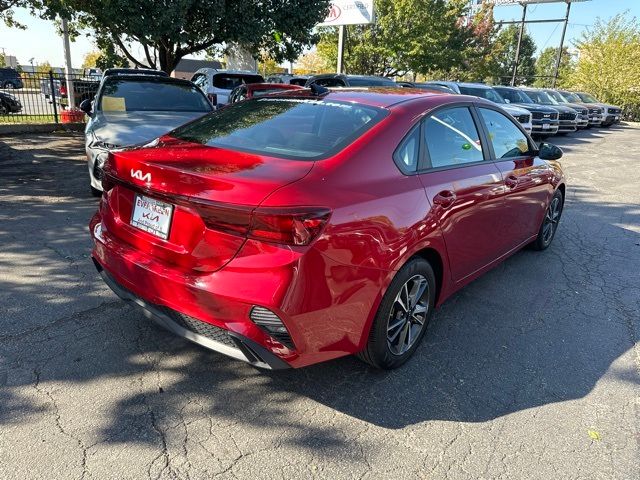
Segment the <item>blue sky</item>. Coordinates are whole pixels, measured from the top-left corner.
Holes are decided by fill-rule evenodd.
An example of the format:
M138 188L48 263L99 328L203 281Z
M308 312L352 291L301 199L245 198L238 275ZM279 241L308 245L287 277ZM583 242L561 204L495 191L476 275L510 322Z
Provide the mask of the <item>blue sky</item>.
M18 9L15 18L28 26L27 30L8 29L0 23L0 51L17 56L19 63L28 64L29 58L34 58L34 64L48 61L55 67L63 64L62 41L57 35L52 23L31 17L26 9ZM579 38L581 33L587 26L592 25L596 17L608 18L627 9L632 16L640 17L640 0L590 0L592 1L573 3L571 11L570 21L567 31L567 42ZM561 24L534 24L528 26L528 30L533 36L539 49L549 46L558 46L561 33ZM541 4L528 6L528 19L559 18L563 17L566 4ZM82 37L71 45L73 67L80 67L84 54L94 49L90 39ZM518 5L507 7L496 7L495 12L496 19L509 20L520 19L522 10Z

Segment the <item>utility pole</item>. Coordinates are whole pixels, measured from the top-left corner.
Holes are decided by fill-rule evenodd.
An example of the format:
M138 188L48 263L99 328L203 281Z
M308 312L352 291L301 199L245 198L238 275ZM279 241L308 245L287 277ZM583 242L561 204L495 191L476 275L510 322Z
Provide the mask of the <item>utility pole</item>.
M552 88L556 87L562 56L563 51L563 47L567 26L570 13L571 3L570 1L567 1L567 6L565 18L562 32L561 36L560 45L558 51L555 68L554 75L552 83Z
M338 45L337 68L337 74L341 74L343 70L343 62L344 46L345 26L340 24L339 29Z
M75 106L75 96L73 86L73 78L72 80L73 73L71 61L70 43L67 20L62 17L63 42L63 46L65 61L65 66L68 106L72 110Z
M519 60L520 54L520 50L522 38L525 25L527 8L527 4L526 3L522 5L523 7L523 13L519 31L516 50L515 57L515 61L513 67L513 71L512 75L511 86L515 86L516 79Z

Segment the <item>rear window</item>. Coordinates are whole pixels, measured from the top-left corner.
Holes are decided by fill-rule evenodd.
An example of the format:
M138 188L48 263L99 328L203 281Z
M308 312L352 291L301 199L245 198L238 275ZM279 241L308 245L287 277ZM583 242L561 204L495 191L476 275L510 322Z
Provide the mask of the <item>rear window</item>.
M193 84L172 82L159 78L144 78L133 80L114 77L108 77L101 94L100 103L100 110L108 112L155 111L193 112L208 112L212 110L211 106L200 90Z
M293 85L304 86L306 83L307 79L305 78L292 78L289 83Z
M175 130L169 134L176 138L205 145L285 158L304 160L312 160L328 156L344 148L383 117L386 110L357 104L313 99L269 98L265 97L235 104L208 115Z
M258 83L263 83L264 81L263 77L259 75L241 74L228 74L218 74L213 76L213 86L217 88L231 90L243 84Z

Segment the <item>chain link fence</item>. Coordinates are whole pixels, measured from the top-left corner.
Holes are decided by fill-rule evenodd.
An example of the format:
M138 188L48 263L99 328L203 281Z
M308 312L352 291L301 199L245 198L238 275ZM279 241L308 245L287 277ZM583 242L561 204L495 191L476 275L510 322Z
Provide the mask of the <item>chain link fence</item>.
M69 75L54 72L38 73L17 73L0 78L0 124L37 124L70 123L85 122L85 116L77 108L84 99L92 100L96 93L99 85L99 78L75 74ZM73 98L76 109L69 108L69 98Z

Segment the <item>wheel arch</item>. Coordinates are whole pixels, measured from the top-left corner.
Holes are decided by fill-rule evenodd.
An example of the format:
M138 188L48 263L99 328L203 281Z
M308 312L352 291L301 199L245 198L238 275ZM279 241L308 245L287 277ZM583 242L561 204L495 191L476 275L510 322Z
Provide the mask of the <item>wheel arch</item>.
M444 263L441 254L434 248L430 247L426 247L414 253L414 254L407 262L414 258L421 258L427 261L433 269L436 281L436 285L435 304L437 305L441 294L444 281Z

